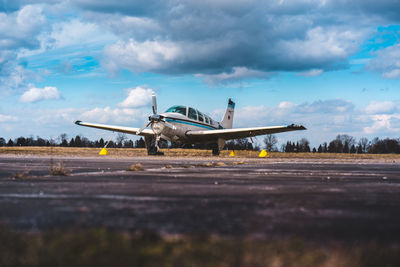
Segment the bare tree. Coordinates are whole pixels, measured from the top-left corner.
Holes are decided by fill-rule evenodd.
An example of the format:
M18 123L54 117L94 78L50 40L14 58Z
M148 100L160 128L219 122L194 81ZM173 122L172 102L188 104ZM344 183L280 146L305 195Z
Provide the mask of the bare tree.
M267 151L275 151L276 149L276 145L278 141L276 137L272 134L267 134L264 139L264 141L265 147Z
M118 133L117 138L116 136L116 140L118 147L122 147L123 143L127 138L126 134L122 133Z
M367 138L363 137L359 140L359 144L363 153L366 153L368 149L369 144L370 146L370 142Z

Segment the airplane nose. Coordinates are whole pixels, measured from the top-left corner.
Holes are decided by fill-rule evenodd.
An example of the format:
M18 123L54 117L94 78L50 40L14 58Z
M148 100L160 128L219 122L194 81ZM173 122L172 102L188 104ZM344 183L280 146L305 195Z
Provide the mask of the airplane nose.
M165 126L164 123L160 122L155 122L151 124L151 127L155 134L161 134L161 133L163 130Z

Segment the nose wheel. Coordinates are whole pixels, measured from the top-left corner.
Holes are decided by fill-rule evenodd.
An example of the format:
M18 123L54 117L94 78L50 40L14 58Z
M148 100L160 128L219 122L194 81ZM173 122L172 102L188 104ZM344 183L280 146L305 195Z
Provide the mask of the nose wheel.
M161 140L161 135L157 135L154 137L145 137L145 141L148 154L149 155L164 155L164 153L160 151L159 144L160 138Z

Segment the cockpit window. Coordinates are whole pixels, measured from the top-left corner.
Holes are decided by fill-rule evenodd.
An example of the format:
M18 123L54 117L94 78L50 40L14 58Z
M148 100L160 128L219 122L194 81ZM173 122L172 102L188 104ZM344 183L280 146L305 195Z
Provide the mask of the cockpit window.
M191 119L197 120L197 111L194 109L189 107L188 117Z
M167 112L175 113L179 113L185 116L186 116L186 106L175 106L171 107L164 112L168 113Z
M207 124L210 124L210 118L209 117L205 115L205 119Z
M202 122L204 122L204 116L203 118L204 115L200 112L198 110L198 120Z

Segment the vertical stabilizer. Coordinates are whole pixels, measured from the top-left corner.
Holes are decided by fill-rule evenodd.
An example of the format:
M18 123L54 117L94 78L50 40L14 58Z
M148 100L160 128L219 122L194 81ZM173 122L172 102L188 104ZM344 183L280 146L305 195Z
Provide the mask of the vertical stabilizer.
M229 97L228 105L227 109L223 118L220 124L221 124L221 126L227 129L231 129L233 125L233 120L235 104Z

